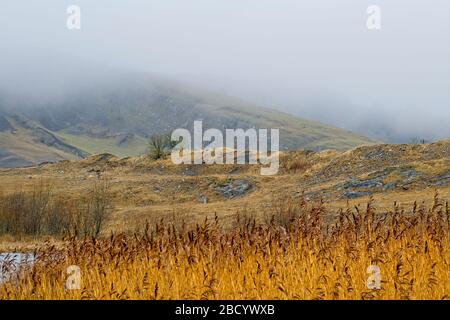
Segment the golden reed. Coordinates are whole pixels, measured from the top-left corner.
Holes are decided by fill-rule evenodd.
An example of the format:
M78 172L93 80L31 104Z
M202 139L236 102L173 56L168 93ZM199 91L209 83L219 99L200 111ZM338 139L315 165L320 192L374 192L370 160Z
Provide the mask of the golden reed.
M450 261L449 224L450 211L448 204L441 201L436 194L432 207L415 204L407 213L395 205L391 212L377 212L371 200L363 210L357 207L330 214L322 203L311 204L299 199L287 202L265 223L239 218L232 228L222 228L217 218L190 228L183 224L166 223L162 221L152 228L148 226L142 233L133 235L116 235L109 238L87 239L67 238L62 248L51 247L36 252L37 262L0 287L0 298L5 299L450 299L449 265ZM71 290L67 288L67 266L75 265L80 268L80 289ZM379 288L370 287L370 265L379 268Z

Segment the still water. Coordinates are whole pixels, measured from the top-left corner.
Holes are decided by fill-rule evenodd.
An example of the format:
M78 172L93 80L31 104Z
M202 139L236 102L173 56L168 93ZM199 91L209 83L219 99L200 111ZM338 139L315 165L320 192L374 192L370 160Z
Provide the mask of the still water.
M35 258L32 253L17 253L11 252L9 253L0 253L0 284L4 282L9 280L12 276L18 273L24 266L28 266L34 262Z

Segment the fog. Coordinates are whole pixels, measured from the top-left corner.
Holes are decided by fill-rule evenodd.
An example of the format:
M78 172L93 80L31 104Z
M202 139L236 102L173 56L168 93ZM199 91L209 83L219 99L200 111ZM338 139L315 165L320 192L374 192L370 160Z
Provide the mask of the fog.
M0 93L27 96L50 103L66 92L87 85L93 79L109 82L115 70L156 74L229 95L240 97L250 102L353 130L385 141L409 142L414 138L432 140L450 138L450 2L446 0L427 1L423 0L316 0L312 1L286 0L86 0L0 0ZM366 25L368 7L374 3L381 8L381 30L369 30ZM69 30L66 25L68 5L78 5L81 9L81 30Z

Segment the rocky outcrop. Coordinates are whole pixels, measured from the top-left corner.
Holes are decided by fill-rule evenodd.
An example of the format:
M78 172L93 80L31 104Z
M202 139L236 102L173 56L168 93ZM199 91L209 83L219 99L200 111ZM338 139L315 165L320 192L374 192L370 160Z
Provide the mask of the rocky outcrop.
M64 141L45 129L38 127L33 130L33 138L35 142L44 144L51 147L76 155L83 158L89 155L88 153L73 146L64 142Z
M6 131L10 131L14 129L13 128L7 119L6 116L2 115L1 110L0 112L0 132Z

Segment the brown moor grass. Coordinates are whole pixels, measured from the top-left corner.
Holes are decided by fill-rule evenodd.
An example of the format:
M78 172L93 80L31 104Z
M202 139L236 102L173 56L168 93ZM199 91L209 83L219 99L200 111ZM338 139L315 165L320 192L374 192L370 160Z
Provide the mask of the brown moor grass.
M29 268L0 287L0 297L4 299L450 299L449 267L450 257L450 212L448 204L441 201L436 194L433 206L416 205L407 212L395 205L392 211L378 213L372 201L363 210L357 207L344 209L333 216L321 203L308 203L302 200L286 202L264 223L248 219L238 219L232 229L221 227L219 220L207 221L192 228L182 224L160 222L155 226L148 226L138 235L113 235L109 238L67 239L63 248L47 248L36 252L37 261ZM81 287L77 290L66 289L67 266L78 265L81 271ZM368 281L371 275L368 271L369 266L379 266L381 279L380 288L369 288Z

